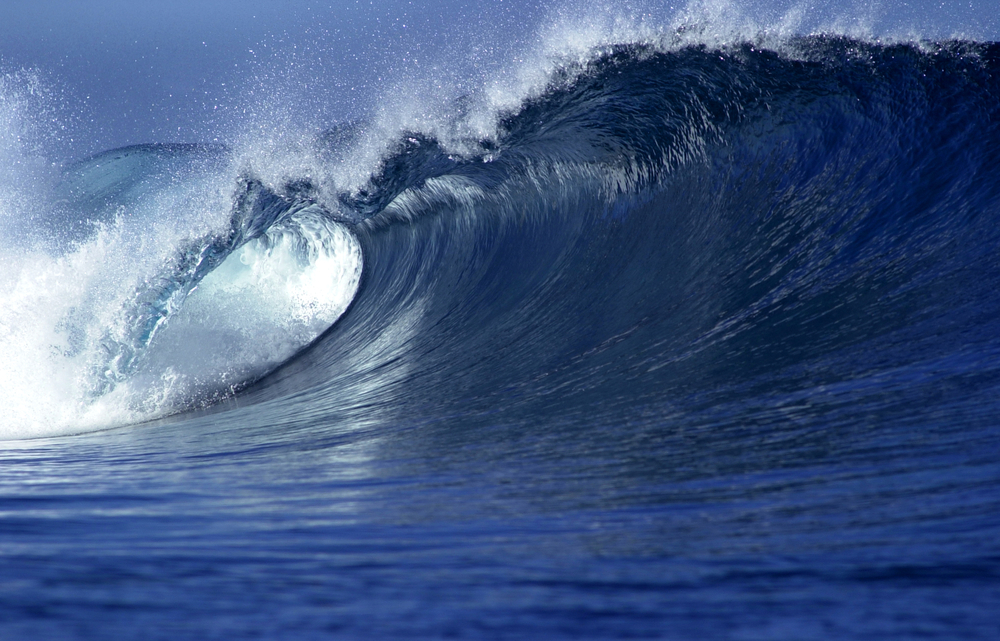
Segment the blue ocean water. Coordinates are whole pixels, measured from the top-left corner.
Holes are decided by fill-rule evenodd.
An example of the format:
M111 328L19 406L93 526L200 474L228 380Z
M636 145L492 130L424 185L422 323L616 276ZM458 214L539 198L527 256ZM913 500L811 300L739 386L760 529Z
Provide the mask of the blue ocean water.
M558 48L525 72L441 102L431 115L382 110L301 135L204 143L133 145L51 165L26 161L36 78L26 72L7 74L0 85L1 152L17 161L6 179L0 285L0 636L5 639L356 638L995 639L1000 633L1000 266L1000 44L970 40L885 40L839 35L745 34L724 38L697 22Z

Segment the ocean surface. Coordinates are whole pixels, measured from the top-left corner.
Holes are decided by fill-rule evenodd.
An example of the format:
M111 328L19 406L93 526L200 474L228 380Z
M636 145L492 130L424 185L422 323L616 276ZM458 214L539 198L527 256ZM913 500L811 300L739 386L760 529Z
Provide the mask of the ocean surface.
M693 26L550 52L545 61L434 105L433 113L379 112L299 135L227 141L135 145L51 164L30 162L25 122L39 128L34 75L20 70L0 76L0 153L6 160L0 230L0 628L2 639L591 639L998 639L1000 627L1000 44L968 40L886 41L832 34L715 39Z

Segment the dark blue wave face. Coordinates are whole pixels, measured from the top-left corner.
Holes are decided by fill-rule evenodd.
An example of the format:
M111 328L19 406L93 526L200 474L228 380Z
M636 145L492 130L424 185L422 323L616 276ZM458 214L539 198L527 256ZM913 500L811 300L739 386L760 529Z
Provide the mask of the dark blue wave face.
M801 53L794 59L747 45L727 52L688 48L672 54L625 46L572 73L502 122L502 134L477 157L455 160L430 141L406 143L360 196L340 197L369 219L357 227L369 267L354 306L321 345L246 396L248 403L320 384L331 392L387 364L370 350L403 316L418 315L393 366L406 369L407 385L376 390L404 413L442 413L546 422L553 413L592 425L593 412L610 412L615 422L679 411L701 422L746 403L769 406L775 393L810 399L814 411L829 411L823 403L883 403L889 395L925 399L930 389L967 374L965 357L995 351L996 271L989 258L998 240L996 230L998 149L995 48L954 43L925 52L908 45L884 47L842 39L806 39L789 44ZM927 410L923 402L898 406L902 412ZM908 383L915 370L922 372L918 386ZM414 391L434 389L433 401Z
M3 453L3 466L36 480L22 498L4 493L8 568L0 576L14 631L127 634L138 626L172 636L403 638L991 638L997 625L1000 452L1000 263L992 259L1000 239L1000 47L994 44L880 45L839 38L803 38L777 52L746 44L728 49L616 47L554 78L547 90L501 118L498 135L460 156L429 134L407 133L363 188L333 194L301 179L260 198L304 198L351 221L365 261L361 284L347 312L310 347L239 395L211 408L128 430L41 442ZM333 147L351 132L333 132L320 142ZM44 521L47 509L61 516L59 529ZM67 488L88 473L88 492ZM48 458L70 460L56 470L39 463ZM128 621L110 610L127 600ZM95 607L110 614L88 628ZM82 463L70 453L100 452Z

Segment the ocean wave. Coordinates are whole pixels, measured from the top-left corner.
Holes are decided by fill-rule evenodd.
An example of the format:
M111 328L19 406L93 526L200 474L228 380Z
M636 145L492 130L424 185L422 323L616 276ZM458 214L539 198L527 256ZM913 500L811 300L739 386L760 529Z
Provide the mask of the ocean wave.
M594 405L620 398L679 398L747 387L750 381L775 389L834 385L857 379L859 392L882 394L880 384L860 382L968 350L973 333L992 351L988 329L973 323L994 306L988 293L996 276L986 259L997 241L991 224L998 194L988 179L996 170L996 46L971 43L882 45L845 38L813 37L787 42L799 53L792 57L748 43L725 48L687 47L672 51L633 45L617 46L554 78L549 89L498 119L498 132L476 154L448 157L438 144L407 134L362 190L336 194L363 221L355 227L370 271L357 301L335 331L301 361L263 382L248 398L268 398L268 390L322 385L334 391L383 362L368 354L370 338L420 300L422 326L408 337L402 360L415 387L450 390L442 396L457 408L543 406L556 398ZM451 391L454 377L462 377L461 391Z
M65 169L46 215L34 218L41 249L12 259L19 269L4 282L4 356L9 390L40 382L24 370L38 367L63 387L47 401L59 410L22 429L30 410L12 413L5 434L15 436L139 421L217 402L264 377L240 402L258 402L317 386L346 397L393 362L416 387L448 390L439 401L467 412L495 405L529 408L548 403L588 403L722 393L761 378L774 388L839 384L943 359L969 348L972 334L989 352L996 273L989 264L995 233L998 114L998 45L963 42L882 44L843 37L819 36L695 44L683 29L666 37L593 47L559 62L514 105L473 95L459 99L432 128L359 121L266 153L240 146L150 145L103 153ZM278 251L285 279L310 282L306 304L274 303L274 279L241 297L258 301L234 316L222 292L234 287L249 252L261 258ZM190 364L212 349L186 332L241 316L242 356L206 357L203 369ZM256 330L242 323L272 305ZM119 394L115 412L93 409ZM414 391L387 384L405 402ZM203 285L227 272L229 285Z

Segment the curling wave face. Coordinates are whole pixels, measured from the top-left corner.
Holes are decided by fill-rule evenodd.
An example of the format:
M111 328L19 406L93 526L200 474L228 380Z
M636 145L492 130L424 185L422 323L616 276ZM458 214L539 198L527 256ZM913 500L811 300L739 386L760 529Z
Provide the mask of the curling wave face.
M364 288L338 328L315 348L244 395L245 402L276 402L294 390L321 389L324 397L397 408L400 416L465 416L466 424L558 420L592 426L596 415L616 425L659 423L664 415L709 422L771 407L777 394L794 405L807 398L815 413L840 412L845 404L887 410L907 398L923 406L930 390L958 384L971 361L990 362L1000 347L995 338L999 271L989 258L997 244L998 162L998 48L964 43L880 45L843 38L814 37L785 41L780 52L750 42L722 48L624 45L605 48L553 75L547 90L499 117L496 136L480 140L474 153L453 154L438 140L407 132L368 184L327 197L354 212L368 271ZM359 389L359 379L381 383Z
M997 48L966 43L881 45L843 38L818 37L691 47L680 33L673 41L602 46L555 66L543 87L485 117L474 97L459 103L442 126L376 132L363 121L320 135L293 161L248 168L246 156L215 147L151 146L109 152L72 167L62 179L52 216L38 222L51 246L22 254L3 286L5 389L52 388L42 406L58 409L36 421L37 401L7 415L7 437L120 424L210 405L260 380L240 402L271 402L308 389L364 406L374 394L402 412L510 412L512 420L555 411L663 412L685 398L736 400L747 390L841 389L852 395L884 394L901 368L962 376L944 365L998 349L991 332L997 273L986 260L996 243L997 187L985 178L997 172ZM297 360L286 362L336 322L337 327Z

